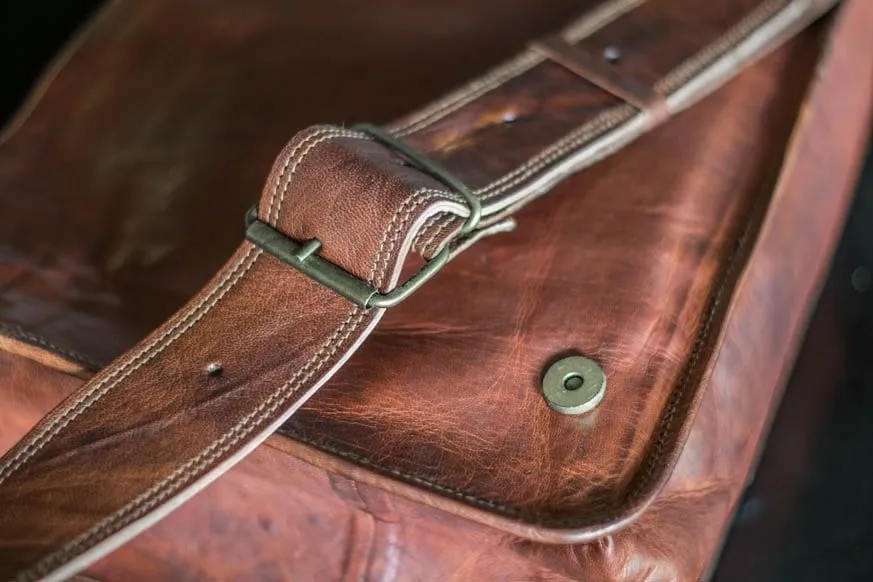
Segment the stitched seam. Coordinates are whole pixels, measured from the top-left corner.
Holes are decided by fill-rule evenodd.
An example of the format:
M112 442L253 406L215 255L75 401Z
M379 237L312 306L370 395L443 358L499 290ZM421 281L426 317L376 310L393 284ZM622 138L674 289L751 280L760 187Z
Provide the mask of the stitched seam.
M0 323L0 334L33 345L40 347L63 357L92 371L97 371L103 366L86 356L70 350L61 347L46 339L26 331L19 326Z
M140 363L126 374L122 376L113 383L108 386L98 394L89 402L85 403L84 401L97 391L101 386L120 373L128 366L129 366L146 352L151 350L158 342L163 340L170 333L179 326L184 324L189 318L193 316L196 311L202 307L209 296L205 298L187 314L163 334L153 342L149 344L126 361L121 367L114 371L101 381L94 386L90 391L70 405L74 408L69 408L63 412L61 416L54 420L51 424L47 425L47 431L55 422L59 422L68 414L73 413L74 409L82 404L83 408L74 414L74 416L65 422L58 430L60 430L95 402L113 387L135 370L154 357L184 333L209 311L227 293L252 266L260 255L260 251L258 251L248 266L243 271L213 302L188 325L172 338L164 345L158 348L156 352L148 356L146 360ZM1 483L22 464L30 458L52 439L55 434L50 434L42 444L38 445L36 449L31 452L23 459L10 469L9 467L17 461L30 447L35 446L35 442L32 442L25 447L1 468L0 466L0 483ZM521 169L526 167L533 168L549 163L542 160L554 159L561 156L569 148L575 147L566 142L567 138L564 139L557 143L562 145L556 149L550 148L515 171L511 174L518 174ZM675 407L678 406L679 397L676 397L673 410L668 411L668 413L665 417L664 427L659 435L659 440L663 440L664 436L669 429L672 422L672 414L675 413ZM252 249L249 249L245 256L233 267L233 271L228 274L228 278L223 279L221 283L212 290L210 294L218 290L220 286L227 282L229 279L246 259L250 256ZM523 176L514 180L509 185L505 186L499 191L491 193L485 196L486 198L497 194L501 191L504 191L516 183L525 179ZM649 466L655 466L661 453L661 448L656 448L656 452L654 453ZM505 176L499 180L485 187L482 192L495 187L499 183L506 180L509 176ZM296 161L298 165L303 158L312 148L323 140L319 139L309 149L305 150L300 160ZM284 195L287 188L286 186L279 203L279 207L277 211L277 219L281 209L284 199ZM775 0L774 2L768 3L765 6L778 6L780 2L786 0ZM321 137L321 135L317 136L314 134L320 132L315 132L315 133L307 137L304 141ZM348 322L355 312L355 310L353 310L348 318L338 330L342 328ZM758 24L753 26L749 24L744 20L739 24L745 24L753 28L760 25L760 21ZM271 199L270 210L272 210L272 206L276 194L275 190L273 196ZM359 135L349 132L348 137L360 137ZM41 439L46 431L44 431L35 438L37 439ZM536 164L531 164L531 161L535 160L536 158L541 160ZM708 328L703 333L707 334L708 332L709 322L703 327ZM284 175L288 162L286 162L286 166L284 166L281 175ZM650 471L648 471L643 479L648 479ZM581 131L591 124L587 124L579 129ZM598 119L609 113L609 111L597 117ZM710 315L710 321L714 316L714 308L713 311ZM528 174L535 172L537 170L532 170L528 169ZM679 69L688 64L687 60ZM346 338L355 330L353 328L346 337ZM661 81L666 83L666 79L670 77L670 74L669 76ZM729 34L733 33L736 34L733 28ZM611 112L616 113L617 108ZM645 487L642 486L637 489L642 489ZM288 387L287 383L283 388ZM295 151L300 148L299 147L294 149ZM544 156L545 152L550 152ZM327 133L326 129L323 133ZM336 135L340 135L339 131ZM691 357L695 357L693 353ZM711 56L708 60L711 61ZM359 326L359 323L354 324ZM277 182L277 189L278 187L278 180ZM689 68L692 68L689 64ZM294 379L288 381L290 382Z
M232 429L177 469L167 477L117 511L103 519L54 554L50 555L19 577L22 582L32 580L44 575L58 564L64 563L70 556L86 550L126 524L140 517L177 491L190 475L199 472L219 458L250 433L256 426L277 409L300 388L301 384L307 381L321 369L325 359L330 358L355 330L363 319L363 313L355 306L341 324L320 348L318 353L311 359L286 383L253 411L240 420ZM346 332L335 345L331 345L342 332ZM117 528L112 528L120 521L125 521Z
M633 118L637 110L630 106L623 104L601 113L594 119L574 131L506 175L475 191L483 201L496 197L528 179L544 168L618 125ZM688 81L734 46L785 8L791 4L791 0L770 0L760 5L702 51L680 64L654 85L654 89L660 93L668 95L679 89ZM441 234L445 227L438 227L437 232L428 232L433 226L432 222L422 229L418 239L428 236L427 242L416 241L415 247L423 253L427 252L427 247Z
M474 192L485 201L497 196L527 179L546 166L619 124L631 119L637 110L630 106L623 104L604 111L592 120L557 142L509 173ZM713 43L699 53L683 62L655 84L654 89L659 92L668 95L677 90L707 66L722 56L725 52L773 17L785 7L791 4L791 0L771 0L765 2L733 26Z
M543 61L544 57L531 51L527 51L503 65L497 67L477 80L472 82L468 86L423 110L415 117L399 126L391 128L392 133L401 137L426 128L444 117L485 94L499 87L509 80L519 76Z
M704 322L700 329L688 361L678 382L678 388L672 395L656 439L653 453L649 457L644 474L638 486L630 492L629 499L633 500L639 498L650 482L663 454L667 438L680 403L684 394L687 390L690 379L703 351L706 342L710 335L715 316L728 288L734 280L734 275L740 263L745 263L743 257L748 255L746 249L753 234L760 230L760 220L754 220L755 204L747 213L752 217L738 237L733 250L715 292L711 297Z
M431 227L435 227L431 235L424 240L418 243L419 253L423 255L427 253L430 247L443 231L455 222L455 216L451 214L447 213L438 224L431 225ZM427 229L423 228L421 233L426 233Z
M637 110L627 105L619 105L600 114L592 120L566 136L517 168L499 179L476 191L485 201L502 193L527 179L543 168L608 130L631 118Z
M546 60L541 54L528 50L502 65L499 65L481 77L473 81L466 86L425 108L408 120L397 126L391 128L392 132L401 137L419 130L424 129L467 104L529 70ZM586 13L564 29L564 35L570 42L577 42L602 28L645 0L612 0Z
M512 172L476 191L483 199L489 199L506 191L572 150L613 127L633 117L637 110L629 105L623 104L603 112L594 119L548 148ZM791 4L791 0L769 0L758 7L728 30L713 43L699 53L683 62L655 84L654 89L661 93L669 95L677 90L695 75L772 18L785 7Z
M421 229L422 235L430 230L442 217L442 213L436 213L427 220L423 225ZM414 244L413 249L417 252L421 253L422 249L420 241L421 236L419 236Z
M76 397L74 401L70 402L62 413L43 427L38 429L32 439L0 467L0 485L4 481L52 440L56 434L101 398L120 382L163 351L205 315L239 280L251 267L263 251L252 246L219 283L181 318L159 336L132 355L117 368L92 386L88 391ZM334 132L339 135L346 132L332 128L326 128L312 133L293 149L291 154L296 154L303 147L303 143L315 139L319 144L323 133ZM309 147L296 158L291 155L283 168L282 176L291 162L293 174L300 162L313 148ZM237 275L237 271L249 258L254 251L254 257L242 272ZM277 194L279 180L271 198L271 204ZM220 291L220 295L213 300L213 296Z
M716 313L732 280L735 271L744 255L742 251L752 233L759 230L749 225L737 239L737 249L729 259L725 272L718 283L707 308L688 361L680 374L660 425L653 450L646 460L646 467L637 485L629 491L624 505L613 514L601 519L608 521L622 516L627 507L640 497L650 484L662 458L678 407L687 391L692 373L698 364L705 344L711 333ZM406 473L394 467L387 467L362 456L305 438L292 428L283 430L288 434L319 449L353 460L362 465L408 479L428 489L462 498L478 505L500 510L510 516L524 513L520 509L477 497L417 475ZM788 6L792 3L788 0L774 0L759 7L732 27L713 44L719 46L722 54L734 44L738 43L781 11L780 4ZM710 55L705 59L695 57L686 61L659 82L667 84L667 80L675 74L683 83L691 78L715 59L723 55ZM578 524L578 520L568 517L541 520L542 525L558 526ZM690 66L689 61L695 61L695 66ZM676 72L684 68L681 76ZM710 53L710 46L703 53ZM731 45L725 39L733 39ZM477 192L491 188L493 184Z
M405 209L401 223L401 227L407 224L412 213L420 204L446 193L432 189L423 189L413 193L397 210L389 223L386 234L381 243L379 252L368 276L368 281L376 287L381 286L390 256L393 252L403 229L393 227L401 212ZM390 239L386 238L389 232L393 233ZM377 269L379 274L378 281L376 277Z
M320 128L300 140L296 146L292 149L283 165L277 178L275 187L268 206L266 217L268 222L274 221L273 212L274 204L278 194L280 184L283 180L286 172L300 148L305 146L310 140L329 132L336 131L332 126L327 128Z
M733 280L733 276L744 255L743 251L751 236L757 229L750 224L738 238L724 273L719 279L706 311L691 354L677 382L677 388L672 395L656 439L655 452L650 456L640 484L629 492L627 497L628 505L638 498L648 485L663 453L664 444L683 395L687 391L689 382L703 352L703 348L711 334L716 313L724 298L725 293ZM510 517L524 515L528 513L518 507L479 497L456 488L436 482L432 479L381 464L367 457L307 438L294 426L281 429L284 434L322 450L351 460L361 465L408 480L433 491L455 497L482 507L496 510ZM553 526L578 526L578 519L571 517L552 517L539 520L542 525ZM602 519L609 521L620 517L624 513L620 510Z
M307 136L296 145L289 155L276 182L274 191L271 197L267 215L268 221L277 222L280 216L288 189L292 178L308 153L319 144L329 139L337 137L352 137L363 138L361 134L346 130L330 127L320 129ZM283 184L281 194L274 218L272 214L273 206L279 191L280 184ZM290 173L284 183L285 171L291 166ZM305 148L300 155L296 157L301 148Z
M733 26L713 43L681 64L656 83L654 87L655 91L662 94L669 94L677 90L701 70L719 58L728 49L739 43L753 31L760 27L784 8L792 4L792 0L770 0L761 4L755 9Z
M564 28L562 32L565 39L570 42L576 43L603 28L639 5L643 4L647 0L612 0L612 2L606 2Z
M202 318L230 289L251 266L260 254L259 248L249 265L239 274L239 270L252 254L253 246L227 273L216 286L173 325L126 360L120 366L96 383L87 391L68 404L62 413L37 431L33 438L12 457L0 467L0 484L49 443L56 434L86 410L121 381L161 352ZM219 295L213 299L217 292Z
M280 432L299 441L310 445L318 449L349 459L362 466L370 467L381 473L387 473L424 486L430 489L491 509L495 509L507 514L518 515L524 513L519 508L494 501L480 498L456 488L434 482L425 477L393 467L387 467L379 464L364 456L313 440L304 436L294 428L284 429Z
M366 313L355 307L314 356L302 367L277 391L272 393L269 398L236 424L231 430L150 489L134 499L125 506L99 522L56 552L46 557L29 570L21 574L18 579L22 581L33 580L67 560L70 555L80 553L146 513L178 490L192 474L198 473L228 451L299 390L301 385L310 379L353 333L365 318ZM395 225L397 218L405 208L402 221L393 231L387 228L373 265L387 265L383 256L393 252L396 242L415 209L425 202L444 193L437 190L424 189L416 192L399 207L388 225ZM335 338L351 326L337 342ZM379 274L379 281L384 275L384 266Z

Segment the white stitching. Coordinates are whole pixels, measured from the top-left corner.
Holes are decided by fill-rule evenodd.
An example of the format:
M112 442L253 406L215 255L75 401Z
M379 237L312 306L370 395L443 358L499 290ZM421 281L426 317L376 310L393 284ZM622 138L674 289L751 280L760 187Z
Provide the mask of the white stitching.
M404 136L427 127L467 104L529 70L545 60L541 54L527 50L514 58L498 66L456 91L451 93L421 110L399 125L390 127L392 132L399 136ZM564 35L572 42L576 42L601 28L645 0L611 0L586 13L565 28Z
M211 290L209 295L206 296L185 315L170 328L159 337L132 356L124 363L105 378L100 381L85 394L78 398L76 402L72 403L72 408L67 409L57 418L53 422L43 428L43 432L35 438L38 440L42 439L44 434L53 427L55 423L61 422L64 416L74 411L74 408L79 406L93 394L105 383L123 371L125 367L129 366L146 352L151 350L170 333L184 324L203 306L210 296L219 290L230 278L234 276L237 270L248 258L253 250L250 248L246 255L239 260L216 287ZM225 289L198 315L186 326L171 338L161 347L142 362L122 376L116 381L98 394L86 404L61 426L57 429L60 430L100 398L104 394L130 374L159 353L189 329L200 319L213 308L248 271L254 264L260 255L260 251L258 251L252 260L238 276L236 276L232 283ZM592 122L583 126L556 144L530 160L524 165L516 169L512 174L529 174L536 171L536 168L549 163L549 160L559 157L569 149L573 149L581 137L577 134L583 134L582 139L587 139L585 129L590 129L592 124L602 117L603 115L597 118ZM299 375L304 370L311 366L313 361L318 358L328 345L353 319L358 310L356 308L351 311L346 319L334 333L328 341L311 360L292 377L279 391L274 393L257 409L248 415L229 432L202 452L198 457L208 453L212 449L229 436L239 431L238 427L249 420L254 413L273 399L278 398L278 394L282 394ZM187 469L186 468L198 458L196 457L178 469L163 481L144 494L138 497L120 510L99 523L92 528L93 533L89 534L87 532L82 536L95 535L101 533L100 528L109 527L103 523L107 522L110 526L112 521L118 519L127 511L136 504L140 503L140 499L148 496L154 491L159 491L162 486L169 480L175 479L176 474ZM50 441L54 434L50 434L45 441L18 463L15 467L9 468L18 459L27 452L30 447L35 446L37 441L33 441L21 450L9 461L0 470L0 483L37 452L46 444ZM509 188L526 177L522 176L512 181L496 192L492 192L487 196L493 196ZM292 151L296 152L302 145L302 143L315 138L316 134L329 133L328 129L317 131L306 138ZM500 183L505 181L511 176L507 175L479 191L479 192L490 190ZM57 553L48 557L33 568L30 572L37 571L44 563L50 559L57 559ZM58 552L69 552L76 547L77 541L75 540ZM341 339L339 343L343 342L353 333L355 328L361 322L357 322L349 332ZM381 256L387 239L383 237L382 245L376 259L377 261L381 260ZM220 456L228 447L204 461L205 464L209 464L216 456ZM300 160L297 161L298 164L307 153L318 143L324 140L319 140L303 153ZM260 422L267 415L271 414L279 405L279 403L257 421ZM393 251L397 236L396 235L391 238L391 251ZM286 169L291 158L289 158L279 176L283 176ZM280 200L279 207L277 214L281 211L282 202L284 199L285 190ZM431 198L437 194L446 194L438 191L431 191L432 195L425 199ZM270 205L270 212L272 211L273 201L275 200L276 192L275 190ZM413 208L408 209L405 216L408 217L416 206L411 207ZM404 207L409 200L415 199L415 195L406 201L399 209ZM313 374L310 374L299 382L305 382ZM357 137L357 134L349 132L348 137ZM163 498L159 498L153 501L152 507ZM300 387L295 387L288 395L292 394ZM769 2L770 6L779 4L777 2ZM147 506L141 509L147 512L150 506ZM619 108L615 108L611 113L616 113ZM335 348L328 357L336 352L336 345ZM392 218L392 224L397 215ZM338 130L337 135L342 135ZM28 575L27 571L22 576ZM5 478L2 474L6 472ZM228 446L233 446L233 442ZM94 532L94 528L99 528L95 531ZM663 82L667 82L664 78ZM243 434L240 438L244 438Z
M237 274L241 266L252 255L253 246L226 274L218 284L183 316L164 332L128 358L105 377L99 380L84 393L76 397L76 401L70 402L62 413L44 426L13 456L0 467L0 484L38 452L63 428L98 400L115 385L163 350L198 321L225 295L251 266L261 251L258 248L251 262L241 273ZM123 374L129 367L136 363L135 367ZM233 278L227 288L222 288ZM204 312L196 313L205 306ZM220 293L213 301L213 295ZM114 382L108 382L120 375ZM158 350L151 354L147 353L153 350Z
M400 215L400 211L406 208L401 224L405 224L408 220L412 212L416 209L419 204L445 194L446 193L439 190L429 189L423 189L415 192L408 198L404 202L395 213L386 230L386 234L383 238L380 246L380 250L368 276L368 281L372 284L377 287L381 286L388 260L393 252L401 230L392 227ZM390 240L390 247L386 249L386 245L389 244L387 236L390 231L394 233ZM377 269L380 277L376 280ZM413 200L416 203L410 205Z
M292 155L298 151L305 143L306 147L292 165L290 173L285 181L276 211L275 218L276 223L279 219L290 182L306 155L322 142L337 137L364 138L363 134L335 128L329 128L314 133L299 143L297 147L292 151ZM276 186L271 200L270 209L271 207L279 188L280 180L277 179ZM287 161L285 167L289 167Z
M428 251L429 247L434 241L448 226L452 225L457 217L454 215L447 213L446 215L441 217L443 219L438 223L433 224L429 226L434 229L431 235L426 239L419 242L417 247L420 254L425 255ZM428 231L422 227L422 234Z
M286 171L300 148L304 146L308 141L321 135L336 130L332 127L321 127L300 140L290 152L277 178L273 193L271 196L266 216L268 222L274 220L272 215L275 200L278 194L279 186L283 179Z
M597 135L626 119L636 111L633 107L626 105L620 105L602 113L544 150L521 166L475 192L484 199L489 199L502 193L523 181L541 169L568 152L575 149Z
M158 483L115 512L105 518L56 552L48 556L18 577L21 582L34 580L54 568L56 564L65 562L68 555L79 553L84 545L85 549L117 522L128 517L128 523L146 513L175 492L180 481L184 482L190 474L199 472L230 449L299 389L301 384L310 379L319 369L323 361L313 364L331 345L347 326L352 325L326 355L324 359L331 357L342 343L353 333L363 318L363 313L356 306L321 347L318 353L278 390L274 392L254 410L238 422L232 429Z
M84 393L68 404L62 412L41 428L17 451L15 455L0 465L0 485L4 481L45 446L66 426L132 373L159 354L189 329L216 305L215 304L225 295L254 264L262 251L252 246L219 282L184 315L162 334L134 353L105 377L100 379ZM291 152L295 155L307 141L318 138L324 133L334 132L338 135L343 135L345 131L332 128L325 128L312 133L305 138ZM309 147L302 152L297 159L290 155L280 175L284 173L293 158L294 160L292 174L302 160L313 148ZM252 255L252 259L242 272L237 274L238 270ZM271 200L275 199L278 189L278 181ZM214 295L220 291L220 295L212 300ZM349 132L353 136L360 135Z
M389 129L398 136L404 136L427 127L463 106L529 70L545 59L537 53L524 52L512 60L495 68L470 84L427 107L401 125Z
M31 580L42 575L53 568L55 564L64 562L69 554L76 554L82 545L87 546L95 537L99 537L127 514L133 512L129 520L135 520L174 492L179 481L183 482L190 474L199 472L232 447L299 390L301 384L310 379L320 368L354 332L363 320L366 313L355 307L311 359L298 370L283 386L273 393L253 411L237 422L231 430L154 486L93 526L88 530L20 575L19 581ZM397 226L389 240L387 228L373 265L381 263L385 253L391 255L402 227L408 223L413 211L423 203L443 193L436 190L422 190L416 192L399 207L389 224L394 225L402 209L413 201L403 214L403 221ZM351 324L351 328L338 340L335 339ZM240 435L226 444L222 444L236 434ZM325 355L325 351L333 345L333 349ZM378 276L384 276L384 269Z

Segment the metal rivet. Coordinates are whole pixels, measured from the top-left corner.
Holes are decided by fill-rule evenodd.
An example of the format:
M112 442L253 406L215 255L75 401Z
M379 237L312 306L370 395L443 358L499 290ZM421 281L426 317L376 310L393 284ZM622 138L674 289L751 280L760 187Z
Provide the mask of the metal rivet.
M604 49L603 54L604 58L609 62L614 63L618 61L621 57L621 52L619 48L615 46L609 46Z
M544 396L550 407L559 413L571 415L578 415L592 410L601 402L605 394L607 385L606 375L602 369L594 360L581 356L573 356L559 360L549 367L543 378L542 385Z
M214 377L220 376L223 372L223 368L221 364L216 362L212 362L206 366L206 371L209 376Z

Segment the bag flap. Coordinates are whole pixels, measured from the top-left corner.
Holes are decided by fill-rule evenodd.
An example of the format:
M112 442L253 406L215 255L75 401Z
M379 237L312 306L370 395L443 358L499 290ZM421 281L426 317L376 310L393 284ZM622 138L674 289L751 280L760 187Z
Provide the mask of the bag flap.
M424 500L533 539L576 542L595 538L635 517L658 493L679 453L715 356L735 283L749 255L818 54L820 31L813 28L749 69L708 98L614 156L573 177L518 214L518 231L480 242L402 306L392 309L360 353L283 428L283 433L314 448L389 478L380 483L389 488L398 480L413 486ZM605 397L594 411L577 417L558 414L544 402L541 384L545 370L559 358L580 353L600 363L609 381ZM681 16L672 15L674 31Z

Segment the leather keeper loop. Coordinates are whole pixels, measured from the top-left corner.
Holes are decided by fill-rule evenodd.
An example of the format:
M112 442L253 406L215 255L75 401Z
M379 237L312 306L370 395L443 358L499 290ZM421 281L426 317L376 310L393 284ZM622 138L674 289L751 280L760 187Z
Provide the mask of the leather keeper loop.
M650 126L658 125L670 117L670 112L664 96L640 81L621 72L606 60L595 57L579 47L569 43L559 35L553 35L531 43L531 48L552 61L647 114L650 119Z

